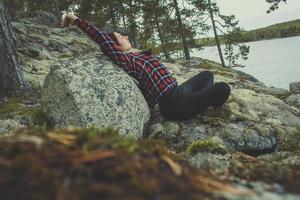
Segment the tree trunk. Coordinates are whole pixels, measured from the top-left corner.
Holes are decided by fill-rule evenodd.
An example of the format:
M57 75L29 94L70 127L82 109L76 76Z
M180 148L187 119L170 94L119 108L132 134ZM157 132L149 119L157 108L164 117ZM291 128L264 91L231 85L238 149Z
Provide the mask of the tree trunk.
M180 35L182 40L183 47L186 60L190 60L190 55L188 46L185 35L183 30L183 26L180 12L178 5L178 4L177 0L173 0L174 6L176 12L176 16L179 28Z
M5 96L9 96L13 94L17 94L22 91L30 89L30 85L24 78L18 61L16 55L16 50L13 41L11 27L10 23L7 18L7 14L4 5L3 0L0 0L0 100Z
M211 6L211 2L210 0L208 1L209 3L209 12L212 23L215 39L217 46L221 63L223 67L226 67L225 62L223 56L222 50L221 48L219 39L218 34L216 28L214 17L213 11Z
M110 13L110 17L114 30L118 27L117 26L116 15L115 17L116 13L114 7L110 7L109 13L110 11L109 15Z
M122 15L123 26L126 31L127 28L125 15L123 12Z
M170 54L166 47L166 42L165 37L160 27L159 22L156 11L155 12L155 7L154 5L158 5L154 3L156 2L153 1L153 6L154 19L159 35L159 39L160 37L161 44L164 54L167 59L171 58Z
M121 3L120 6L120 11L121 9L120 13L122 20L124 29L127 30L127 27L125 13L125 9L123 3Z
M58 19L61 19L62 15L58 1L59 0L53 0L53 6L54 12Z
M135 48L139 48L139 45L138 44L136 34L137 36L137 25L135 20L136 20L134 15L131 12L128 17L129 21L128 27L127 27L129 31L132 35L132 39L133 47Z

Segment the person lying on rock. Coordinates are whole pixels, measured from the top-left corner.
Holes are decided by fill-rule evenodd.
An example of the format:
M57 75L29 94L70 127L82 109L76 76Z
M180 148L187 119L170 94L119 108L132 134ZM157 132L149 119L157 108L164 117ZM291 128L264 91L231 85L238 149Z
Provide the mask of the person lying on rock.
M60 22L60 27L69 27L73 25L76 25L91 37L96 43L100 45L102 52L127 72L132 77L138 81L138 85L149 106L153 108L156 103L158 103L163 117L169 120L183 120L191 118L205 110L210 106L218 107L224 105L230 94L230 88L228 84L221 82L214 84L214 78L212 73L208 71L201 72L188 80L181 85L178 85L176 79L171 76L170 72L159 60L159 59L148 52L131 52L132 46L127 37L117 32L107 33L98 29L94 26L88 23L88 21L80 18L72 14L65 14Z

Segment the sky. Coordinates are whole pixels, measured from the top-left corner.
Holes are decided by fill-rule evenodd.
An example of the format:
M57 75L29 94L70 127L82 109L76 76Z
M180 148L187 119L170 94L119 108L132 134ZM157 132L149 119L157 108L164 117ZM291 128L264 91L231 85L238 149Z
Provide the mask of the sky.
M300 0L287 0L287 4L280 2L279 9L268 14L266 12L270 5L264 0L216 0L217 4L220 8L221 13L226 14L233 14L239 19L239 23L240 27L245 28L243 29L249 30L263 27L277 23L288 21L296 19L300 19Z

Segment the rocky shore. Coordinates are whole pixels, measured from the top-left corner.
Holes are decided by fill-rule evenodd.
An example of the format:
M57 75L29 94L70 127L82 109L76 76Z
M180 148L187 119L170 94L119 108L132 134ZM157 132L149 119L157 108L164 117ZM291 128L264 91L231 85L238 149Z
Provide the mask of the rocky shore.
M103 183L109 184L105 190L103 184L97 189L81 190L76 198L87 198L86 194L90 193L94 198L104 196L108 199L118 199L127 192L116 187L117 183L133 191L134 196L123 197L123 199L183 199L183 193L189 193L186 199L300 199L300 100L299 87L293 85L291 91L268 87L253 77L235 69L223 68L218 63L195 57L191 61L175 60L162 61L171 71L180 84L201 71L208 70L215 74L215 82L224 81L230 85L232 93L225 105L219 108L211 108L192 119L184 121L167 121L161 116L158 106L150 110L134 81L117 66L109 61L101 52L96 44L77 28L67 30L56 27L57 19L49 13L37 12L32 14L24 14L12 25L21 42L18 54L25 76L35 88L37 95L23 99L15 98L5 98L0 103L0 166L6 181L0 182L0 195L9 197L14 193L4 192L5 186L9 191L20 190L26 194L26 190L34 196L37 183L44 184L49 179L54 195L57 189L65 190L59 195L68 195L85 183L92 187L92 176L105 179ZM109 134L102 135L93 128L118 128L118 133L129 140L129 143L114 146L114 141L122 141L116 133L112 134L111 139L107 139ZM17 187L18 183L15 179L19 176L25 178L36 177L39 181L23 190ZM28 168L39 162L49 176L44 176L42 180L34 175L35 171ZM45 158L52 159L59 155L65 155L61 158L63 163L55 163L58 168L51 172L50 163L45 162ZM77 174L74 183L70 178L74 176L63 171L66 167L75 173L89 174L86 178ZM92 133L93 142L86 138L86 145L80 142L84 134L88 135ZM102 166L109 167L120 173L112 174ZM54 173L69 177L68 180L60 180ZM103 170L102 174L92 174L90 169ZM78 159L68 158L67 154L72 154L72 148ZM22 168L21 173L14 173L13 168ZM117 167L120 163L125 166L122 170ZM138 188L138 184L145 184L145 188ZM75 127L88 128L76 131ZM80 170L73 163L79 162ZM32 159L37 155L41 159ZM115 177L124 175L123 179ZM140 141L151 141L146 144ZM101 153L93 154L100 149ZM153 149L146 152L152 145ZM154 146L163 143L161 147ZM197 180L192 174L197 174ZM36 192L37 196L44 194ZM163 173L169 175L164 178ZM124 179L130 181L125 184Z

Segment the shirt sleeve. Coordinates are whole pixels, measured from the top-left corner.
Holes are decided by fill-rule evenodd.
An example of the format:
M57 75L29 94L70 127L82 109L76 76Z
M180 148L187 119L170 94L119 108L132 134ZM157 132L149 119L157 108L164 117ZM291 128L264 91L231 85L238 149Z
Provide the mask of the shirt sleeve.
M131 55L122 51L115 41L113 41L109 35L105 32L98 29L94 26L88 23L88 21L84 19L77 18L74 23L75 24L82 30L90 36L100 47L103 53L109 57L110 59L126 68L128 68L131 63L132 60ZM126 70L131 70L129 69L128 69Z

